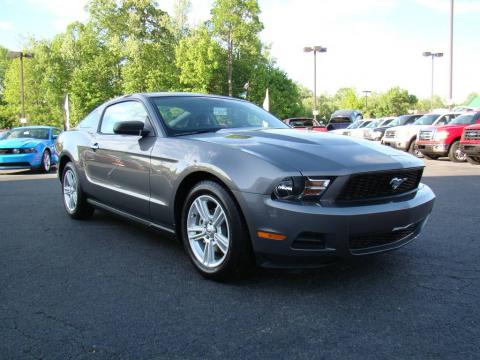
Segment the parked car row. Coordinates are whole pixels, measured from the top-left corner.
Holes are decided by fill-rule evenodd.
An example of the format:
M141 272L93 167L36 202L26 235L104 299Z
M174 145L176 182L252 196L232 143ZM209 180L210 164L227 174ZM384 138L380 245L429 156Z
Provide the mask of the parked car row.
M332 130L328 133L344 135L375 141L388 146L411 153L419 157L424 157L428 159L437 159L441 157L447 157L454 162L463 162L467 161L473 164L480 164L480 111L473 111L469 109L461 109L450 112L440 109L427 114L402 115L397 117L389 117L377 119L359 119L353 122L345 128Z

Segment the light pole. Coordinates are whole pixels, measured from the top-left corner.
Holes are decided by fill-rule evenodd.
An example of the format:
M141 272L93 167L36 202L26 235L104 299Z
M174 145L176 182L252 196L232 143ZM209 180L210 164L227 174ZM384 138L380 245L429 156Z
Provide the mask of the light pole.
M317 89L316 82L316 54L317 52L321 53L325 53L327 50L327 48L320 46L314 46L310 47L304 47L304 52L313 52L314 56L314 105L313 114L315 121L316 119L317 114L318 116L317 102L316 87Z
M427 57L431 57L432 61L431 70L431 109L433 109L433 105L434 87L434 58L437 57L442 57L443 55L443 53L439 52L435 53L429 52L423 52L423 56Z
M365 95L365 110L367 110L368 103L368 99L367 101L369 94L372 92L369 90L363 90L363 92Z
M449 48L450 46L449 53L450 57L449 66L449 101L451 105L453 101L453 93L452 89L453 85L453 35L454 13L454 0L450 0L450 41Z
M21 101L21 115L22 119L25 119L25 105L24 84L24 75L23 62L23 58L33 58L35 54L31 53L28 53L12 51L9 51L7 55L8 58L12 59L19 58L20 60L20 79Z

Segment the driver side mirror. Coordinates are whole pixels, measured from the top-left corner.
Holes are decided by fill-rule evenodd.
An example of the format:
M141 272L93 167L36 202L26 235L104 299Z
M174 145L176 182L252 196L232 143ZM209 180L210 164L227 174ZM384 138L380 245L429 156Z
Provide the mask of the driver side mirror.
M144 123L141 121L121 121L123 122L118 122L114 124L113 131L115 134L128 135L141 136L143 137L149 134L150 132L149 130L144 128Z

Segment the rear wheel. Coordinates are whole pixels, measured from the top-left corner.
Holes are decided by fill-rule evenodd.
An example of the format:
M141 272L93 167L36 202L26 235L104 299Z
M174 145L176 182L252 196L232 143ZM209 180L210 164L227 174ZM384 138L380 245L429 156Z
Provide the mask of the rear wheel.
M75 219L84 219L89 217L94 213L94 208L87 203L85 194L83 193L76 169L71 162L68 162L64 168L62 176L62 189L63 201L65 209L69 215L71 217Z
M448 155L449 159L453 162L463 162L467 161L467 159L466 155L460 148L459 141L457 140L458 141L454 141L450 147L450 149Z
M469 163L475 165L480 165L480 156L467 156L466 158Z
M249 235L238 207L231 195L218 183L211 181L203 181L194 186L188 195L182 211L181 226L182 240L186 251L190 259L199 272L205 277L216 280L226 280L241 277L249 273L254 267L254 263L250 243Z

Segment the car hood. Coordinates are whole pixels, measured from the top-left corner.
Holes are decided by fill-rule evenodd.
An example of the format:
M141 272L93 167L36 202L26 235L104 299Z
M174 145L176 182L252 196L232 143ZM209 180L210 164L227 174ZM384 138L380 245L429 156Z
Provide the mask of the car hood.
M8 139L0 140L0 148L24 148L35 147L43 141L45 141L46 140L42 140L30 138L19 138L17 139Z
M464 128L468 126L467 124L450 124L452 125L447 125L435 128L437 132L444 130L451 132L460 131L460 132L463 131Z
M230 131L224 130L214 133L199 134L190 136L195 140L217 144L240 150L261 158L284 169L295 169L307 175L314 173L322 174L327 173L334 175L379 170L405 168L423 166L421 161L410 155L382 145L375 144L366 140L350 138L345 136L307 131L301 132L289 129L267 129L251 131Z

